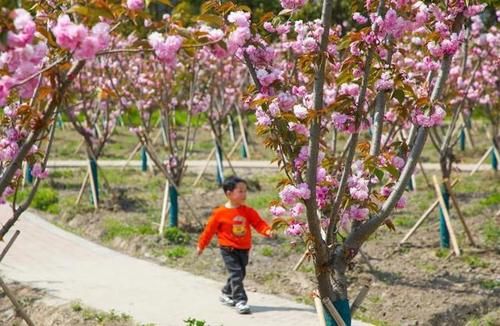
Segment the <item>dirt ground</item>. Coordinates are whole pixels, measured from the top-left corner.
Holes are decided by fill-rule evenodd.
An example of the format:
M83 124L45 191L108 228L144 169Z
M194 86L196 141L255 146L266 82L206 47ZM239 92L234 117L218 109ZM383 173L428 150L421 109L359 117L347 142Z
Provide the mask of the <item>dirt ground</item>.
M349 274L351 300L355 297L363 284L371 284L370 292L354 317L378 325L500 325L499 225L500 217L494 215L500 208L500 177L488 172L481 177L465 178L456 189L468 225L478 246L473 247L468 243L458 219L452 218L463 253L460 257L451 256L448 250L439 249L437 212L433 213L405 245L397 245L433 199L432 192L424 189L409 195L409 207L393 215L396 231L381 229L366 244ZM81 176L75 178L75 184L68 182L70 176L63 173L50 180L51 186L59 191L60 200L66 207L57 214L40 213L48 219L83 236L123 252L220 281L225 281L225 270L214 240L200 258L195 255L196 241L201 228L189 214L184 202L180 202L180 221L187 233L180 233L169 239L157 235L158 209L151 211L151 207L161 207L161 190L156 197L147 192L162 189L162 184L151 177L147 182L155 185L149 190L134 180L115 187L119 194L112 199L105 197L103 208L95 214L85 199L78 208L68 204L74 201ZM305 250L301 242L291 243L291 239L280 235L277 239L264 239L254 233L254 244L246 281L246 289L283 296L308 304L312 303L310 295L315 288L312 262L306 262L296 271L291 270ZM204 220L223 199L222 193L207 180L204 188L184 191L186 201ZM260 210L264 217L269 217L264 208L276 193L274 189L275 176L251 175L252 187L249 202ZM60 314L48 313L45 325L64 325L50 319L58 314L67 325L95 325L90 323L79 324L83 315L70 306L58 307ZM27 295L34 298L29 306L33 314L43 314L43 308L37 313L38 298L44 293L36 291ZM1 313L0 318L2 325L11 321L9 314ZM111 320L104 325L129 325L112 323L117 321ZM1 307L5 306L5 298L1 298ZM44 315L36 315L39 321Z

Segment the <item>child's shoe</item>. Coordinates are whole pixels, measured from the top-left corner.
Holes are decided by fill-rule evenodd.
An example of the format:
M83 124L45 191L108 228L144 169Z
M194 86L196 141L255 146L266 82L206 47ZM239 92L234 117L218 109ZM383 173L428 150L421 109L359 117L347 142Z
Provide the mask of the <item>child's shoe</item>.
M220 297L219 298L220 302L225 305L231 306L235 306L235 304L234 300L227 295L223 293L222 293Z
M250 306L244 301L238 301L235 306L237 311L241 314L247 314L251 313L250 308Z

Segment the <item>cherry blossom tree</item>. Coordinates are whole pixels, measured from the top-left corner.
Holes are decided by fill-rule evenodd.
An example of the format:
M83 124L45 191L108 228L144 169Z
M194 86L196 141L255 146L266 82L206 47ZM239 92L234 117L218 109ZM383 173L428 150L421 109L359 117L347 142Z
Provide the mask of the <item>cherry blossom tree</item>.
M321 20L306 22L289 20L281 17L250 28L248 15L243 12L234 12L226 18L234 27L228 38L228 49L236 46L235 55L245 60L255 84L255 92L247 101L256 111L259 133L265 137L265 143L278 153L278 162L288 177L281 182L280 203L270 208L276 218L275 225L284 224L288 234L298 236L305 240L314 262L320 297L333 303L346 323L350 323L346 272L364 242L383 224L393 227L389 216L394 209L404 207L405 201L403 194L421 153L430 129L442 123L446 112L442 97L453 58L463 39L463 16L472 16L481 10L481 6L466 7L462 1L428 5L419 1L366 1L363 13L355 13L356 29L344 35L340 35L341 27L331 25L332 1L325 0ZM345 149L341 151L327 144L325 138L333 132L346 135ZM409 133L407 142L396 141L394 130L405 128ZM281 1L285 8L293 11L301 7L302 1ZM278 44L269 44L258 32L273 35L280 40ZM327 322L332 326L334 322L328 313ZM438 33L446 28L449 33ZM272 56L263 55L274 51Z

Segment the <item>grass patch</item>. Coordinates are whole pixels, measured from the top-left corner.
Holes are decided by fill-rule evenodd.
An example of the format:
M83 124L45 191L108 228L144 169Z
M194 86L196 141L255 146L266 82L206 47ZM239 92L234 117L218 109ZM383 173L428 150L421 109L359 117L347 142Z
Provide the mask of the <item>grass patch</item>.
M449 256L450 252L451 251L447 248L439 248L435 253L436 257L441 258L445 258Z
M36 209L47 212L51 214L58 214L60 210L59 204L59 195L57 191L51 188L46 186L38 188L35 194L30 206ZM16 202L19 203L23 202L28 196L30 192L30 189L25 189L18 192ZM11 200L14 197L10 197Z
M389 326L390 324L384 321L378 320L366 315L362 312L358 310L359 311L356 311L353 317L354 318L373 325L376 326Z
M495 280L489 279L487 280L481 280L479 284L481 288L488 290L493 290L500 287L500 280Z
M490 265L486 262L480 259L479 257L470 255L467 255L462 257L462 260L470 266L470 267L475 268L485 268L489 266Z
M175 247L167 248L164 252L164 254L167 258L172 259L177 259L182 258L188 255L190 251L187 247L181 246L173 246Z
M104 233L103 240L109 241L117 237L124 238L128 238L135 235L149 235L156 234L156 232L150 224L140 224L135 226L126 224L119 221L115 219L106 219L104 222Z
M255 209L267 209L272 201L277 199L277 193L275 192L261 192L261 193L249 196L250 197L246 200L249 206L254 208Z
M489 219L483 224L482 228L482 232L486 243L490 245L495 245L496 247L499 243L500 235L500 228L494 220L495 219Z
M173 244L182 245L189 244L191 238L189 234L175 227L168 227L165 231L164 236L169 242L169 243Z
M261 255L268 257L272 257L274 254L273 248L268 246L264 246L260 251Z
M496 193L494 193L489 196L485 198L480 201L480 204L486 206L491 206L500 204L500 193L498 192Z
M397 226L405 228L409 228L413 226L415 223L415 218L411 216L398 216L393 219L394 224Z
M84 307L80 302L76 301L71 303L71 307L72 311L76 312L82 315L83 319L86 321L92 321L97 322L100 324L104 324L108 322L129 322L132 320L131 316L124 313L117 313L114 309L108 312L98 311L94 309Z
M185 326L207 326L207 325L206 321L202 320L199 320L191 317L185 320L184 319Z

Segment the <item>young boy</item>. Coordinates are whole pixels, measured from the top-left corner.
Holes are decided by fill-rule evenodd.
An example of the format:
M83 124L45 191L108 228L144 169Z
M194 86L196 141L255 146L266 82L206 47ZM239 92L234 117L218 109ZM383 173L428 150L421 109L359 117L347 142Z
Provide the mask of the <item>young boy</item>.
M199 239L197 250L199 256L210 242L214 234L217 234L218 241L222 258L229 273L229 277L226 284L222 289L220 301L226 305L235 306L238 312L242 314L246 314L250 313L250 308L247 304L248 299L243 284L246 273L246 268L249 258L249 250L252 244L251 230L250 225L258 231L258 232L267 237L271 237L271 230L268 224L260 218L259 214L253 209L244 205L247 193L247 186L246 181L240 178L233 176L226 179L223 184L223 189L228 201L222 206L214 210L204 230Z

